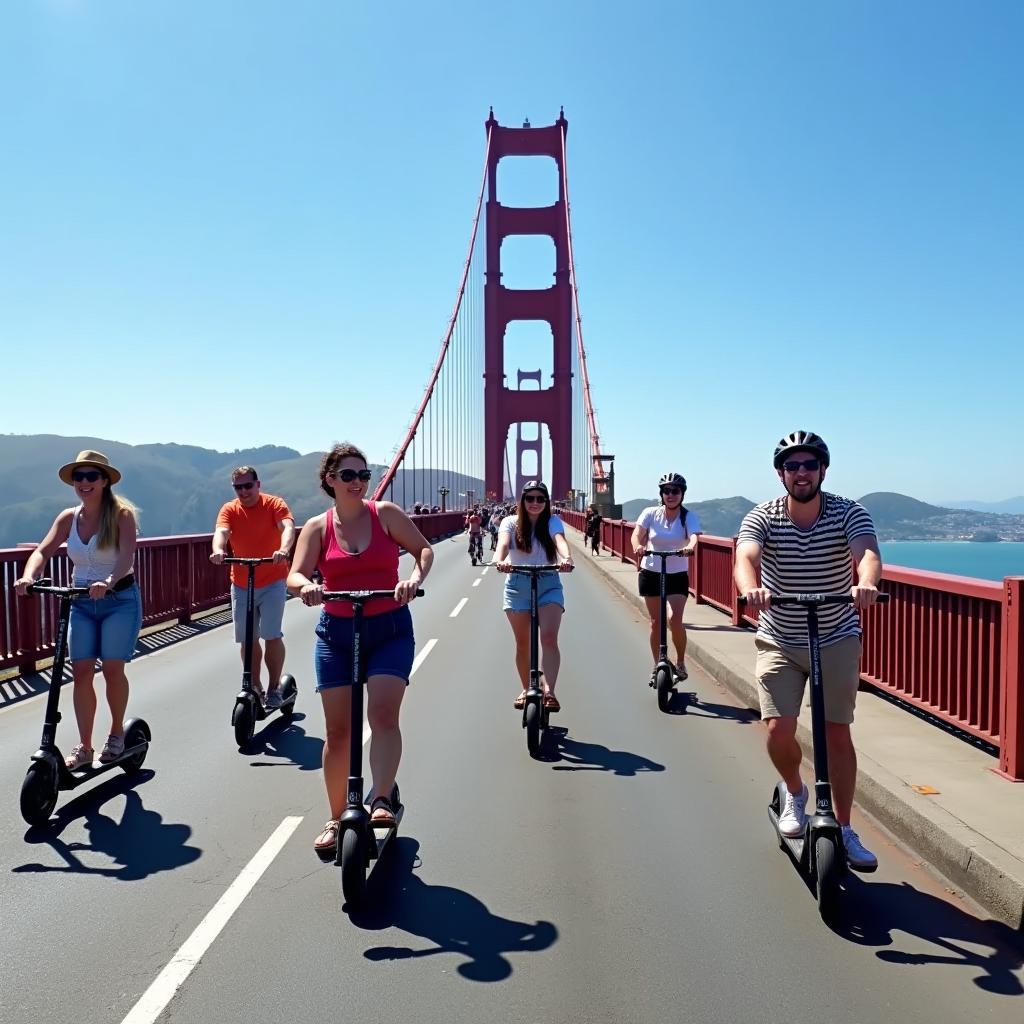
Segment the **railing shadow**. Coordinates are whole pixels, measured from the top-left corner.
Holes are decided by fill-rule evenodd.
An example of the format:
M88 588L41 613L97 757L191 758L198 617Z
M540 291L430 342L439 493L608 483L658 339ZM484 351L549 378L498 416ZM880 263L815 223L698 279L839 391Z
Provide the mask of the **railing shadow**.
M369 898L373 906L349 915L353 924L365 930L399 929L432 942L433 946L423 949L394 946L375 946L364 951L364 958L374 961L394 961L424 958L448 954L464 958L456 969L461 977L474 982L499 982L509 977L514 971L508 955L540 952L552 946L558 938L558 930L548 921L520 922L493 915L480 900L466 892L452 887L426 884L415 872L421 865L418 855L419 843L413 838L397 837L370 878Z
M323 738L308 735L298 724L306 719L306 714L296 712L290 720L278 716L253 738L252 745L259 748L259 754L287 759L283 761L254 760L249 763L255 767L295 767L302 771L320 771L322 766Z
M896 932L933 944L934 952L908 952L895 948L881 948L875 956L888 963L902 965L943 965L968 969L974 973L972 983L986 992L1015 997L1024 994L1024 986L1016 974L1024 964L1024 936L999 921L979 919L943 899L918 890L908 883L867 882L851 872L845 880L841 919L835 930L841 937L864 946L894 947Z
M534 759L551 763L553 771L605 771L621 777L634 777L640 774L665 771L664 765L638 754L626 751L613 750L601 744L584 742L570 737L566 727L550 727L547 731L544 744Z
M64 865L24 864L11 868L14 873L42 873L57 872L93 875L125 881L138 881L151 875L181 867L198 859L203 851L186 844L193 830L186 824L164 824L158 812L146 810L134 786L153 777L153 771L143 770L133 776L124 775L101 784L64 805L47 825L30 828L24 836L28 844L48 846L65 861ZM59 838L67 826L81 817L89 837L87 842L65 842ZM125 806L120 822L103 814L100 807L107 801L122 793L125 797ZM108 856L119 867L91 867L81 861L80 852Z

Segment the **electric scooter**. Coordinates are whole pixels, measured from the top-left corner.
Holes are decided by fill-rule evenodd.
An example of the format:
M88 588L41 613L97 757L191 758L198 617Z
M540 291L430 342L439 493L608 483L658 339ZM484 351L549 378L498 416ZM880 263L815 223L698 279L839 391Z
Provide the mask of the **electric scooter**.
M681 550L665 552L648 550L643 552L644 556L652 555L661 558L660 577L660 637L658 661L649 685L656 690L659 710L666 712L670 709L676 677L676 668L667 658L667 621L666 566L667 558L675 556L685 556ZM686 712L687 705L698 702L696 693L684 694L685 699L682 708L682 713Z
M840 826L835 816L829 779L824 700L820 655L820 643L817 609L824 605L853 603L851 594L798 593L771 595L772 606L799 605L807 609L811 721L815 780L814 791L815 813L808 817L802 836L786 837L778 827L785 798L785 783L780 780L776 786L768 809L769 817L776 832L780 849L787 849L797 866L815 882L819 914L825 923L831 925L838 915L839 879L848 866ZM887 603L890 595L879 592L876 603ZM872 867L858 869L866 873L876 870ZM747 603L742 595L738 600L741 606Z
M373 861L380 859L388 843L396 835L404 813L397 781L389 796L395 819L395 825L374 827L369 813L364 805L364 781L362 773L363 744L361 740L364 716L364 688L367 681L361 658L361 634L365 603L375 598L389 598L394 596L394 590L365 590L361 591L323 591L323 601L347 601L353 605L353 659L351 695L350 760L346 807L339 821L337 851L317 851L322 861L331 862L341 868L342 891L347 904L354 908L360 907L365 897L369 870ZM418 589L415 597L422 597L425 591Z
M297 696L297 683L291 674L282 674L279 684L281 699L279 707L267 707L259 698L253 686L252 673L252 652L255 628L255 566L273 562L272 557L252 558L225 557L222 564L240 564L248 567L244 653L241 689L236 698L231 720L237 745L240 751L247 751L254 735L255 723L271 716L278 709L285 720L292 717Z
M550 710L544 706L542 689L540 683L542 673L539 668L538 580L540 576L553 574L562 571L558 566L514 566L510 573L529 576L531 585L530 662L529 684L526 693L522 716L522 726L525 730L528 750L532 757L540 751L549 723Z
M119 767L128 775L134 774L140 770L145 760L151 738L150 728L143 719L133 718L125 721L124 750L120 756L108 762L96 761L73 771L69 770L55 740L57 726L61 719L59 704L63 673L67 658L67 645L72 604L74 600L88 598L88 588L54 586L51 579L41 579L26 588L29 594L52 594L60 598L53 664L40 747L31 757L31 763L21 788L20 809L24 820L31 826L42 825L48 820L56 805L59 791L73 789L115 767Z

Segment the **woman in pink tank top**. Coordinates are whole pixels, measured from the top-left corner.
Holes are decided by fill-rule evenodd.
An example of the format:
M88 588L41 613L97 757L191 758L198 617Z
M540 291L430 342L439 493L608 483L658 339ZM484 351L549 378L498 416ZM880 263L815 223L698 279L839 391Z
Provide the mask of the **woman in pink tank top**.
M301 530L287 583L289 591L306 605L323 607L316 633L315 659L318 691L324 708L326 728L323 767L331 817L313 844L319 853L334 852L338 839L338 820L346 804L349 749L351 734L352 636L353 611L349 602L323 602L323 591L358 590L394 590L394 598L372 600L365 605L360 651L367 679L367 717L372 731L370 762L373 780L372 822L385 825L394 823L394 810L389 801L401 757L400 708L411 673L415 644L409 605L428 574L433 560L433 549L405 513L393 503L365 500L371 474L364 454L352 444L338 444L321 460L320 486L334 501L327 511L310 519ZM415 562L408 580L399 580L399 557L401 548L411 554ZM318 585L310 577L318 569L324 582Z

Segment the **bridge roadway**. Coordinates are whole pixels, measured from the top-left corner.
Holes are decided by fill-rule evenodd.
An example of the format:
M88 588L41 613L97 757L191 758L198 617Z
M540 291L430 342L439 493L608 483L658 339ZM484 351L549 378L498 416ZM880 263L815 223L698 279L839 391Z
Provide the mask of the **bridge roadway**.
M867 822L860 829L883 862L876 876L849 880L849 920L834 934L818 920L814 899L776 845L764 811L771 780L758 726L714 682L695 672L691 680L703 703L686 716L660 714L647 685L646 632L635 611L615 598L586 564L568 579L559 734L546 760L530 760L514 709L510 635L500 610L500 576L471 567L459 538L439 543L427 597L413 605L419 646L437 640L414 677L404 710L405 754L401 783L408 807L400 840L372 878L373 909L352 919L343 912L339 873L316 860L310 845L326 816L320 773L322 716L310 683L313 612L290 601L286 621L290 666L301 684L297 717L267 727L257 752L242 756L232 742L229 717L239 671L228 629L217 629L140 658L132 667L132 710L151 722L155 739L145 769L134 782L120 774L63 799L49 828L27 831L17 812L17 791L39 731L43 700L37 697L0 711L2 943L0 947L0 1018L7 1024L116 1024L124 1019L283 821L284 844L220 931L204 929L209 948L164 1010L133 1013L132 1023L156 1019L183 1024L309 1020L633 1022L685 1019L698 1022L947 1021L1020 1019L1021 957L1008 930L946 896L941 883ZM73 716L67 699L60 743L71 745Z

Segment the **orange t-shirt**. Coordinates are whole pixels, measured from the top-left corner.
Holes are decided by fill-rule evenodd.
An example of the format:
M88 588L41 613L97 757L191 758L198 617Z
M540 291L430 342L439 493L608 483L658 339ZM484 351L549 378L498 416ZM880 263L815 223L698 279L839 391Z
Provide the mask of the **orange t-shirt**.
M248 558L269 557L281 546L281 533L279 526L282 520L293 518L285 501L277 496L261 493L257 504L246 509L238 498L223 505L218 514L216 528L229 528L232 554L236 557ZM255 566L255 587L260 588L287 577L289 570L288 563L269 564ZM248 586L248 567L241 565L231 565L231 577L234 585L244 588Z

